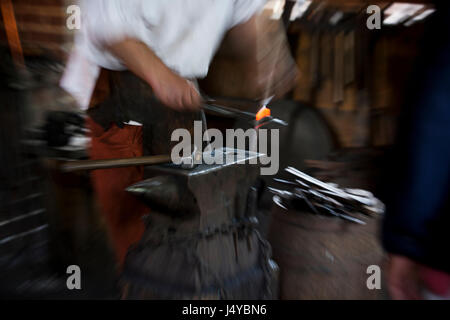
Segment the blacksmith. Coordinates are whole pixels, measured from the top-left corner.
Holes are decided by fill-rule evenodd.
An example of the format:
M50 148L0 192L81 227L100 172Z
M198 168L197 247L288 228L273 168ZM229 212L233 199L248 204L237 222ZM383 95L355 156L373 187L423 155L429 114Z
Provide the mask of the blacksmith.
M67 66L61 85L76 98L82 109L95 109L106 103L114 113L101 121L92 117L88 119L92 140L90 155L91 159L105 159L138 157L143 155L142 128L143 121L127 114L126 107L118 111L114 108L120 99L105 99L111 96L111 79L104 81L105 71L131 72L146 84L148 89L164 106L180 112L200 109L201 98L193 80L205 77L212 59L226 34L230 46L229 55L239 59L250 59L254 58L255 16L264 6L266 0L90 0L81 2L82 18L81 29L76 39L76 44ZM140 239L144 229L141 217L149 210L125 192L125 188L143 179L143 167L99 170L92 173L93 184L104 216L107 222L119 265L123 263L128 247ZM127 87L120 89L119 97L126 97Z

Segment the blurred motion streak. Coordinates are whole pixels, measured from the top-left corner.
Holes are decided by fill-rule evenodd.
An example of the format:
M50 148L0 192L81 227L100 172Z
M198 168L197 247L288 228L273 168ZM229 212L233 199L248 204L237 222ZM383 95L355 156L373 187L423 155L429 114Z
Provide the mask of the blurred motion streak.
M25 64L21 42L19 36L16 20L13 7L12 0L0 0L0 5L6 32L9 45L12 55L15 64L19 67L23 67Z

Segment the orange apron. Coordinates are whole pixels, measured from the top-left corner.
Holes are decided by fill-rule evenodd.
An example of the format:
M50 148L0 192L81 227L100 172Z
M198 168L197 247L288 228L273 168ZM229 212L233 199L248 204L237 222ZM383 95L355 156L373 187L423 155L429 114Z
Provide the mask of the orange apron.
M91 178L94 190L100 206L100 210L106 221L110 238L120 267L123 265L129 247L140 240L143 234L145 226L142 217L149 212L149 208L140 202L133 196L127 193L125 189L135 183L143 180L143 166L112 169L96 170L91 172ZM143 144L142 127L127 125L122 129L113 123L107 131L90 118L87 118L87 126L90 130L91 142L90 156L91 160L141 157L143 153ZM103 72L97 84L91 104L93 106L109 94L107 73Z

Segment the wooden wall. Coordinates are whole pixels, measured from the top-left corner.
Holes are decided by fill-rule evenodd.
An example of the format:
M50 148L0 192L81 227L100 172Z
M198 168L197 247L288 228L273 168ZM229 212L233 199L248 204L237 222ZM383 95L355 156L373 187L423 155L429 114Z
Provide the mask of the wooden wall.
M423 33L423 23L418 23L410 27L399 26L393 27L383 26L381 30L368 30L365 25L365 14L359 14L347 19L345 25L331 26L318 23L293 26L290 31L297 33L296 58L301 75L294 91L294 99L304 102L320 109L334 129L342 146L351 147L385 146L394 143L397 117L402 107L405 87L408 82L416 57L420 50L419 44Z
M70 49L73 38L73 31L66 29L66 20L68 16L66 10L68 6L77 2L73 0L11 0L12 2L22 46L26 54L43 54L60 59L64 59ZM3 18L0 14L0 44L6 44L7 42ZM0 0L2 2L9 0Z
M350 147L368 146L370 137L369 120L368 84L364 75L368 74L368 63L358 61L366 55L365 50L365 38L353 29L324 29L305 28L299 33L297 47L296 58L300 71L300 77L294 92L294 99L301 101L320 109L335 131L342 146Z

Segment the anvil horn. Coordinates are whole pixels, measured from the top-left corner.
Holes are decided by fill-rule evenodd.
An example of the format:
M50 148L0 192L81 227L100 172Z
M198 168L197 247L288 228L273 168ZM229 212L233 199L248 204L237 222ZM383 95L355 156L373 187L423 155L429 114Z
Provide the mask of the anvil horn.
M192 210L196 208L194 195L189 191L183 180L173 176L159 176L139 182L127 188L126 191L134 195L152 209L157 211L180 215L180 214L192 212Z

